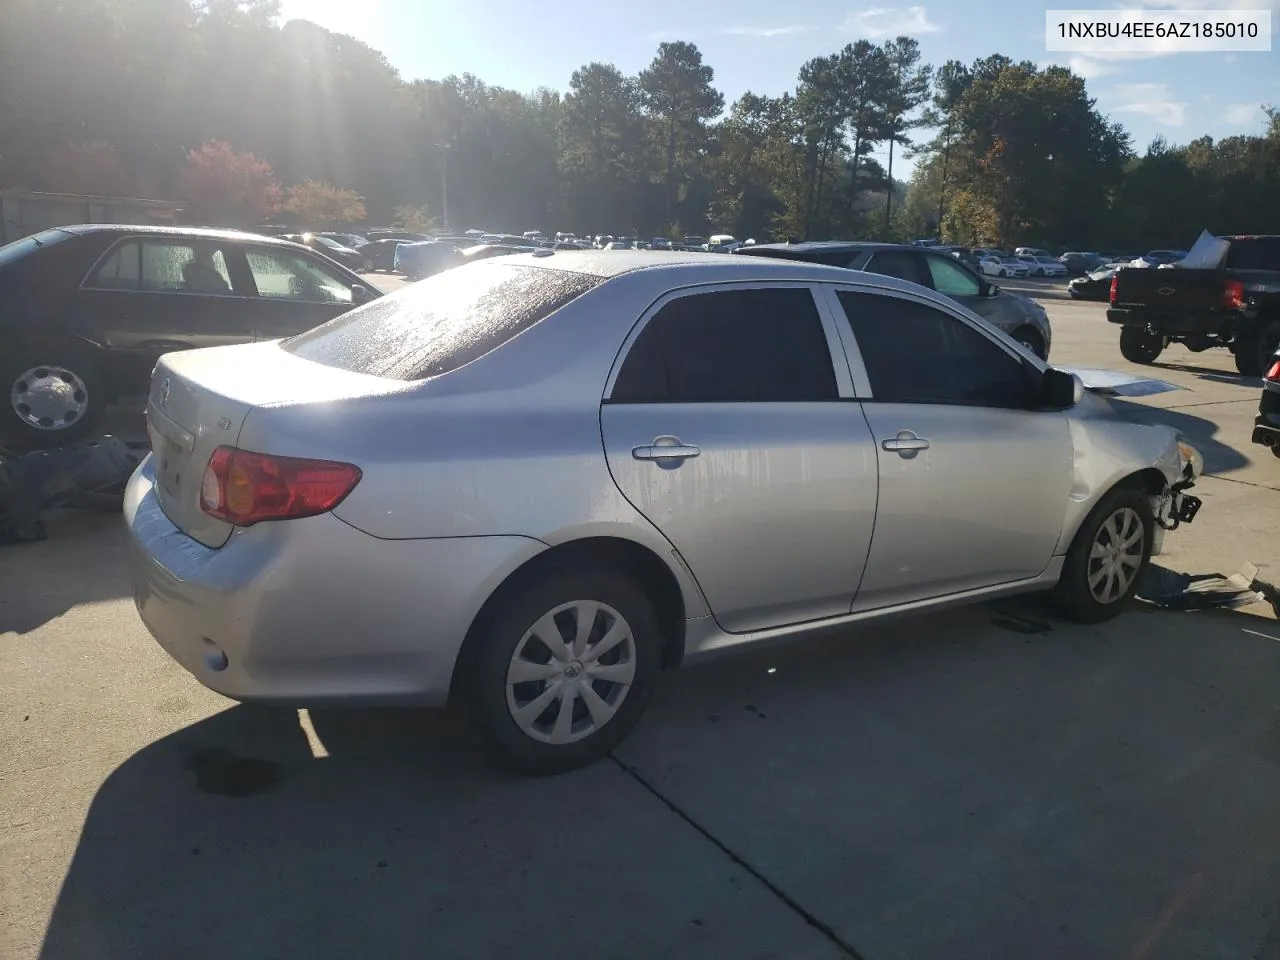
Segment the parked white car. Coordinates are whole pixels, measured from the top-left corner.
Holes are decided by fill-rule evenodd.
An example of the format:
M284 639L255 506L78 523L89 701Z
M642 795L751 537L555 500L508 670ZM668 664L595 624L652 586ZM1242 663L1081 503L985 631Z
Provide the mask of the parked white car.
M1002 277L1026 277L1030 273L1027 265L1012 257L1002 257L990 255L982 257L979 261L979 268L984 275Z
M1067 266L1049 255L1036 256L1022 255L1015 258L1027 266L1029 275L1043 277L1054 277L1067 276Z
M1040 248L1024 247L1017 247L1014 251L1014 256L1018 258L1030 257L1036 259L1043 257L1047 257L1052 259L1052 254L1048 251Z
M1008 271L999 257L991 256L984 256L979 258L978 263L978 268L983 275L988 276L1004 277L1008 276Z

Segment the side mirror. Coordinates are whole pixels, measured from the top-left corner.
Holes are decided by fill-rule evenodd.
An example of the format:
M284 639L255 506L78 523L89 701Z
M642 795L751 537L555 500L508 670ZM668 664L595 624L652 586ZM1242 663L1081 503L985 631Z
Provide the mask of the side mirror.
M353 284L351 289L352 291L352 303L358 305L369 302L371 296L369 288L361 284Z
M1059 370L1051 367L1044 372L1041 382L1041 405L1050 409L1065 409L1075 406L1083 399L1084 389L1083 382L1078 375Z

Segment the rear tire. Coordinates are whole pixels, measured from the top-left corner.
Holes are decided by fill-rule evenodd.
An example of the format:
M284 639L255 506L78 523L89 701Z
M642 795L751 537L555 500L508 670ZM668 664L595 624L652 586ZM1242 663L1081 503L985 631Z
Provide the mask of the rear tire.
M18 349L11 355L0 357L0 441L17 448L42 449L74 443L94 433L101 423L107 402L106 387L98 351L93 347L73 341L52 341L48 343Z
M1061 577L1051 596L1054 605L1068 618L1081 623L1099 623L1117 616L1129 603L1149 562L1153 539L1154 523L1151 507L1142 491L1132 487L1117 487L1104 496L1085 519L1068 549Z
M1253 377L1262 376L1270 365L1272 356L1280 347L1280 321L1263 321L1243 335L1237 335L1232 344L1232 350L1238 372L1243 375Z
M1165 341L1163 336L1138 327L1123 327L1120 334L1120 350L1123 357L1130 362L1146 365L1155 361L1164 349Z
M472 627L460 657L457 692L477 731L500 762L518 772L536 775L556 774L591 764L613 750L635 727L654 689L660 666L662 644L657 619L645 594L631 577L609 568L578 567L545 573L501 597ZM610 642L615 644L593 655L594 651Z

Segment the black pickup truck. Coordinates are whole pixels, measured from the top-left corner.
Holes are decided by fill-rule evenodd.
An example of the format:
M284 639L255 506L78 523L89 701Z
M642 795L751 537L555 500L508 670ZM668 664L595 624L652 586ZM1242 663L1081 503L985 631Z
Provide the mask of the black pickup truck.
M1232 351L1239 373L1258 377L1270 364L1270 357L1280 344L1280 235L1223 237L1230 246L1217 269L1173 268L1123 268L1117 272L1111 284L1107 320L1122 326L1119 349L1126 360L1143 364L1153 363L1169 343L1180 343L1195 353L1211 347L1227 347Z

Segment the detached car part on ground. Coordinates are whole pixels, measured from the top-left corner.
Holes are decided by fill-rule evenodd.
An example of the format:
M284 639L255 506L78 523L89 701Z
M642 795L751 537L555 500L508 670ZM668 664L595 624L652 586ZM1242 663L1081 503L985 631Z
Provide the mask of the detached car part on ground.
M617 745L640 718L662 667L741 645L1017 593L1048 591L1066 615L1092 623L1123 611L1164 532L1192 519L1200 502L1186 493L1202 467L1201 456L1169 427L1125 421L1111 402L1134 378L1105 373L1091 391L1082 377L1048 367L990 324L930 289L877 274L745 256L544 251L457 266L289 341L170 354L157 365L147 412L153 451L131 479L125 501L138 613L162 646L205 685L233 699L303 705L401 702L462 704L497 754L517 769L546 774L590 763Z
M1238 236L1218 238L1204 232L1184 259L1168 266L1140 268L1128 266L1118 269L1111 282L1107 320L1120 326L1120 353L1132 363L1153 363L1170 343L1179 343L1195 353L1217 346L1231 349L1239 373L1249 376L1261 376L1280 343L1280 236Z
M144 396L158 356L175 350L277 339L304 331L380 295L351 270L292 242L230 231L148 226L82 225L52 229L0 247L0 443L14 449L44 448L77 442L96 434L108 404L126 396Z

